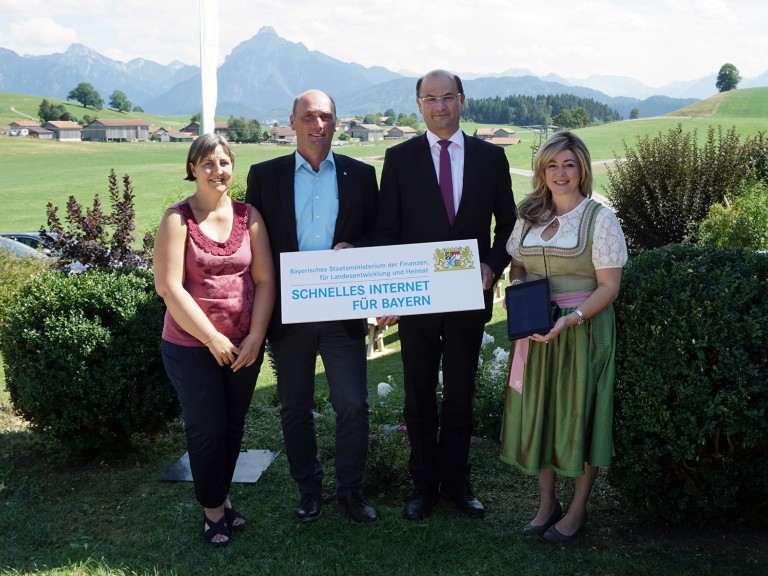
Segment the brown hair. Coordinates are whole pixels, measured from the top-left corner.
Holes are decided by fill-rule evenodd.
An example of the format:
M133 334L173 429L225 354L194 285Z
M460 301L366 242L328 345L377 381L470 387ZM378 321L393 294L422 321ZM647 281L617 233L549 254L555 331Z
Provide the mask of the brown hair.
M225 137L219 134L206 134L197 138L192 144L187 155L186 170L187 175L185 180L192 181L196 180L189 165L196 166L202 161L210 156L215 150L217 146L221 146L224 151L231 161L233 168L235 163L235 155Z

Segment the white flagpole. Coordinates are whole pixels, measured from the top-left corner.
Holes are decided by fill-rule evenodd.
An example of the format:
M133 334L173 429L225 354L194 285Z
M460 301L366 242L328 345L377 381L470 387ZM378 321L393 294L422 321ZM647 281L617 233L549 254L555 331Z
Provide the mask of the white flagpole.
M200 0L200 47L202 102L201 134L215 133L215 112L217 104L217 55L219 39L218 0Z

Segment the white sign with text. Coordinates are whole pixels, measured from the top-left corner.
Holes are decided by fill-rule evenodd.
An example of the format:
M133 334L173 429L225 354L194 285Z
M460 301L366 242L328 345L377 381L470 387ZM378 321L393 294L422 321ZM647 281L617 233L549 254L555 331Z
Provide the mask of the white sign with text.
M335 250L281 253L281 290L283 323L296 323L387 316L397 316L479 309L484 307L480 267L476 239L457 241L386 246Z

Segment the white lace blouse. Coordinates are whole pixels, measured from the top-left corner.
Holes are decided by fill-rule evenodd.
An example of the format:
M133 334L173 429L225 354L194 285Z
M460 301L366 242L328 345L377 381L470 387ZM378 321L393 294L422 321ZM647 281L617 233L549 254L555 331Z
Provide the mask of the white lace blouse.
M612 210L607 208L599 211L596 217L593 237L592 252L592 262L595 269L623 267L628 258L626 243L623 232L617 219ZM531 228L524 241L524 246L549 246L561 248L572 248L578 243L578 231L581 218L587 203L585 198L578 206L568 213L553 219L559 220L559 227L550 240L543 240L540 235L550 225L552 220L545 225ZM524 223L522 219L518 219L511 235L506 245L507 252L515 259L520 259L519 245Z

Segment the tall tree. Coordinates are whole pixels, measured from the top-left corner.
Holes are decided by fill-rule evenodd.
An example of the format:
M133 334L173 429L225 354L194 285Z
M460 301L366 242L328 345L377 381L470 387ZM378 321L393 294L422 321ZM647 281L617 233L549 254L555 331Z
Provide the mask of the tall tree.
M102 98L90 83L84 82L80 82L75 88L71 90L67 96L66 100L75 100L84 106L82 107L90 107L99 110L103 108L104 102Z
M67 112L63 104L54 104L43 98L39 106L38 113L40 120L44 122L62 120L73 120L72 116Z
M737 68L733 64L727 63L720 68L716 82L716 87L720 93L736 89L738 84L742 79Z
M259 122L254 119L245 120L243 117L237 118L230 116L228 123L228 139L232 142L259 142L262 137L261 127Z
M124 113L126 113L131 110L132 103L128 99L125 93L120 90L114 90L110 96L109 105L112 108Z
M587 126L590 124L590 117L588 112L583 108L580 107L575 109L565 109L553 117L552 121L557 125L564 128L579 128Z

